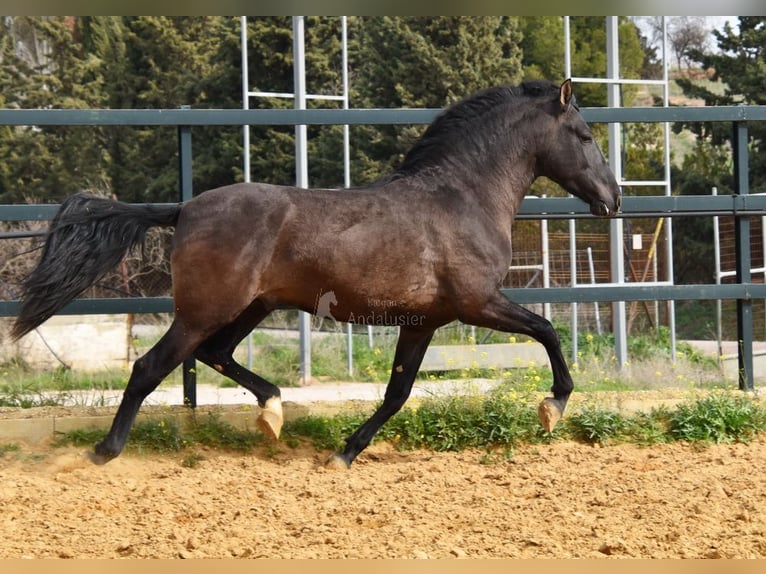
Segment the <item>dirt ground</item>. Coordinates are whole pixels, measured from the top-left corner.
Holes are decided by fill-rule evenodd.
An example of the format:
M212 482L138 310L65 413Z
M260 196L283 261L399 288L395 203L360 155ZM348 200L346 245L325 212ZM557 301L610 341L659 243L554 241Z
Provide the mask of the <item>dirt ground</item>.
M368 448L349 471L329 471L321 465L326 454L304 447L251 455L198 450L204 459L191 469L182 464L185 455L124 455L100 468L85 460L83 449L27 446L0 456L0 558L43 557L80 558L110 557L377 558L579 557L766 558L766 439L751 444L696 446L674 444L645 448L628 445L598 447L570 442L519 448L508 461L498 457L488 465L483 452L439 453L423 451L399 452L384 444Z

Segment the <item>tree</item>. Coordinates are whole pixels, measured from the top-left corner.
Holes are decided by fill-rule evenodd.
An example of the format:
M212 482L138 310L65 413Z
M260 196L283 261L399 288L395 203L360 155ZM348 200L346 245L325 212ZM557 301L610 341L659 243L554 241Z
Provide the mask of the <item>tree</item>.
M687 97L703 99L706 105L719 106L742 104L766 105L766 67L762 64L766 58L766 17L740 17L736 31L727 21L722 31L712 31L718 46L716 53L694 48L688 52L689 58L710 76L714 84L697 82L691 79L679 79L678 83ZM712 187L717 187L720 194L730 194L733 190L733 162L731 154L732 125L724 122L699 123L685 122L674 125L674 131L690 130L696 138L695 151L687 156L682 169L672 177L681 193L701 194L709 193ZM689 282L710 282L709 262L713 260L712 223L701 218L683 218L676 226L685 239L690 236L691 248L688 252L684 241L685 257L676 262L676 279ZM751 121L748 125L749 140L748 144L750 193L766 193L766 126Z
M519 45L520 37L517 18L506 17L384 17L359 18L356 22L355 32L358 36L358 46L355 50L353 70L355 80L353 98L355 107L443 107L482 88L505 83L516 83L520 78L521 66ZM376 179L393 168L422 131L423 126L378 126L358 128L354 132L355 165L354 182L362 182Z
M6 107L27 108L98 108L104 103L101 94L102 80L96 62L84 53L76 19L59 17L42 18L26 17L6 17L0 27L0 41L2 45L2 66L0 70L0 88ZM106 172L106 160L99 142L99 136L89 128L66 126L28 126L5 131L0 150L0 202L22 201L27 197L60 199L79 190L101 186Z
M724 89L715 91L701 84L688 79L677 81L686 96L704 99L706 105L730 105L739 104L766 105L766 67L762 64L766 59L766 18L746 16L738 18L739 24L737 31L727 22L722 32L714 29L713 34L717 40L718 52L691 50L688 55L704 70L712 71L711 79L724 85ZM759 123L750 123L748 127L749 139L749 160L751 193L766 192L766 126ZM696 123L686 123L675 126L675 130L690 129L697 137L708 141L713 148L730 145L732 129L730 125L719 122L710 124ZM718 181L709 181L710 185L725 185L732 188L731 172L718 175ZM712 164L711 160L702 163Z
M209 106L206 94L199 89L200 79L209 76L211 56L217 49L222 30L220 17L84 17L88 41L99 61L104 75L109 80L105 85L105 97L109 108L177 108L184 105L199 107ZM108 129L104 144L111 158L109 177L113 191L122 199L130 201L172 201L178 198L177 134L174 127L127 126ZM209 145L216 146L212 137Z
M699 52L705 51L709 36L709 31L707 28L704 16L680 16L671 18L668 28L668 39L672 50L675 56L679 71L691 65L690 52L695 51Z

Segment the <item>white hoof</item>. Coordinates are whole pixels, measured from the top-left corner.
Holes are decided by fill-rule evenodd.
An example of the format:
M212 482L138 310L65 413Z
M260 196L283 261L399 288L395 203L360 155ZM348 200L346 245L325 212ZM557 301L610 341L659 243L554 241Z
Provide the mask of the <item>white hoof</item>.
M542 425L546 432L550 433L554 428L563 415L561 408L556 403L554 399L549 398L545 398L540 404L538 408L538 416Z
M340 456L336 453L332 453L325 462L325 468L333 470L346 470L350 468L350 465Z
M267 400L257 421L258 427L265 435L273 440L278 440L283 424L283 413L281 399L278 397L273 397Z

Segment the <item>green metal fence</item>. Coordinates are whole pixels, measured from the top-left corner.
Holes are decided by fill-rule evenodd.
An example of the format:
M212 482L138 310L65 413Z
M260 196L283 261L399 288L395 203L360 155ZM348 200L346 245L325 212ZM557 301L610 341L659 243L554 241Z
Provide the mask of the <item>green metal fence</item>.
M750 234L749 216L766 215L766 196L749 194L748 163L748 123L766 121L766 106L731 106L727 107L627 108L584 108L582 112L586 120L592 123L631 122L726 122L732 124L734 161L735 194L728 196L699 195L678 197L674 196L624 197L621 217L681 217L726 215L735 217L736 282L732 284L678 285L645 286L630 283L559 288L530 288L506 291L506 295L521 304L542 303L731 299L737 301L737 325L739 345L739 387L744 390L753 388L753 299L766 299L766 285L751 283ZM184 201L192 198L192 126L380 124L422 124L430 122L440 110L432 109L274 110L214 110L174 109L170 110L0 110L0 125L175 126L178 130L179 162L179 200ZM145 298L84 299L73 301L61 314L130 313L173 312L170 298ZM517 218L525 219L581 218L589 216L587 205L573 198L525 198ZM0 221L50 220L58 205L0 205ZM18 301L0 301L0 316L14 316L18 308ZM193 380L185 383L185 397L194 405Z

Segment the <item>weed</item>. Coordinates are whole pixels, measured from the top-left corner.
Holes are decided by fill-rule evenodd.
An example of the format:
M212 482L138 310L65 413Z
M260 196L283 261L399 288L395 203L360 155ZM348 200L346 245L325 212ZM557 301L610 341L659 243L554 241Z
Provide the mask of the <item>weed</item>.
M54 441L54 446L65 446L69 445L76 446L91 446L105 438L107 430L102 429L88 428L86 429L76 429L63 433L58 434Z
M283 428L284 435L290 440L297 436L301 436L309 439L315 448L326 450L335 450L341 447L345 438L364 422L366 416L355 414L340 414L332 417L322 416L305 416L286 422Z
M191 445L199 445L214 448L237 451L249 451L263 442L264 438L261 434L238 429L222 420L218 413L209 413L205 418L193 418L188 430L182 431L179 421L172 418L153 418L137 422L133 427L125 449L141 452L177 452ZM102 440L106 433L103 429L77 429L60 435L56 441L56 445L90 446Z
M25 409L30 408L50 406L58 406L64 403L64 395L50 395L37 391L18 389L7 390L0 395L0 407L6 407L21 408Z
M172 419L163 418L139 421L132 428L126 448L140 452L177 452L184 446L184 441L181 435L178 422ZM81 446L90 446L102 440L106 435L106 430L90 428L91 429L77 429L61 434L55 441L56 446L70 445Z
M194 416L190 430L184 435L183 440L187 443L195 443L210 447L238 451L249 451L264 441L263 435L236 428L222 420L220 414L211 412L201 420Z
M667 407L654 408L649 412L639 412L626 420L626 427L623 432L624 437L631 442L643 446L648 446L665 443L670 441L672 437L669 436L669 419L671 414Z
M590 443L632 442L643 446L679 440L689 441L696 445L711 442L745 441L766 428L766 410L755 400L746 396L717 392L671 409L665 407L629 416L590 404L567 416L552 434L545 434L537 418L534 393L524 393L507 386L501 386L486 395L428 397L414 407L403 409L386 424L375 437L376 441L387 440L402 450L424 448L439 451L456 451L472 448L484 449L480 463L491 464L512 458L515 445L532 444L569 437ZM222 421L219 414L213 413L194 421L184 433L180 431L178 423L171 419L158 419L140 422L133 427L127 448L134 451L173 452L196 445L233 450L246 451L265 444L263 435L237 429ZM362 411L331 416L306 416L284 423L283 440L288 447L297 447L305 438L318 450L336 450L342 447L345 438L353 433L370 415ZM92 445L103 438L105 431L100 429L71 431L58 438L57 444ZM192 469L199 461L192 450L181 463ZM267 444L265 454L272 457L282 453L278 445ZM0 455L16 448L11 445L0 448Z
M493 465L507 462L513 459L515 453L513 449L509 447L508 447L498 449L494 448L487 449L487 451L479 457L479 463L485 465Z
M722 392L715 392L710 395L692 402L679 405L669 418L670 433L677 440L712 442L719 443L724 442L747 441L759 431L766 429L766 410L754 399L744 395L735 396Z
M16 452L20 451L20 446L14 443L7 443L5 444L0 444L0 457L4 457L6 453Z
M181 467L193 469L198 467L200 462L205 460L204 456L196 452L192 452L185 455L181 461Z
M177 420L169 418L142 420L135 424L130 433L128 444L129 448L141 452L176 452L182 449L186 444L180 430L180 425Z
M585 405L580 411L573 414L566 420L567 429L576 439L591 443L605 443L609 441L617 440L628 427L626 418L619 413L591 405Z

